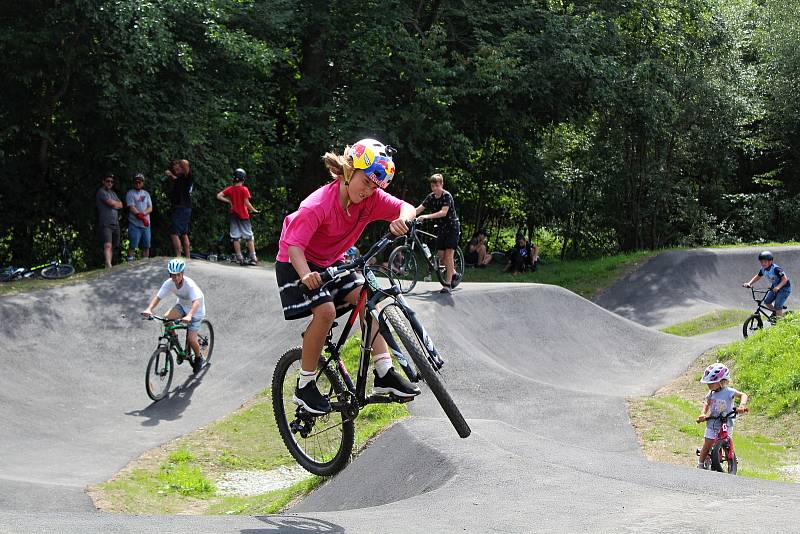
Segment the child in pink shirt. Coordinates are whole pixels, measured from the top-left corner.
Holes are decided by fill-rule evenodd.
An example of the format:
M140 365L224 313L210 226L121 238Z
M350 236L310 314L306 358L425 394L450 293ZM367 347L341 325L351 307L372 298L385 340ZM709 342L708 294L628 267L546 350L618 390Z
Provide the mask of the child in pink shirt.
M321 187L302 202L298 210L285 218L280 239L276 267L276 273L285 319L290 320L313 315L303 338L301 369L293 401L312 414L323 414L331 411L329 399L320 393L315 383L317 364L327 335L336 317L348 311L357 301L363 278L355 273L335 281L322 288L320 272L342 261L345 252L356 243L367 224L380 220L390 221L389 230L396 235L404 235L408 229L404 221L415 218L416 212L413 206L385 192L394 175L394 164L388 147L373 139L364 139L346 148L344 155L326 153L323 160L334 181ZM421 391L394 370L386 342L378 335L373 343L375 386L376 393L391 393L403 397L413 397ZM308 288L304 292L299 284Z

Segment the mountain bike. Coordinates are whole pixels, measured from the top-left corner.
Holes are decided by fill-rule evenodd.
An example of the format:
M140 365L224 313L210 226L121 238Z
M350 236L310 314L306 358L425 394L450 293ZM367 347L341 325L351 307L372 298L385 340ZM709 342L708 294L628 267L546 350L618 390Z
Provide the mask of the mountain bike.
M187 342L184 348L177 334L177 330L187 330L189 326L178 319L170 319L155 315L142 318L148 320L159 320L162 324L162 331L156 348L149 360L146 368L145 385L148 396L154 401L159 401L168 395L174 371L175 360L179 366L186 359L193 365L196 357ZM203 319L198 334L198 341L204 361L206 366L210 365L214 344L214 328L208 320Z
M729 433L728 420L736 418L737 414L735 409L728 413L706 418L720 420L722 424L713 444L709 454L704 463L704 468L719 472L725 472L736 475L738 466L738 459L735 453L733 439ZM701 450L698 447L695 454L700 455Z
M753 314L746 319L743 324L743 337L746 338L752 333L767 326L774 325L777 319L774 311L768 308L763 302L768 294L771 292L771 289L757 289L750 287L752 296L757 305ZM783 310L787 310L787 306L783 306Z
M420 239L419 234L436 239L435 235L419 230L416 226L422 221L418 219L411 222L409 233L397 239L401 244L392 251L389 257L387 268L392 282L398 284L404 294L409 293L415 286L418 280L418 274L417 249L421 250L428 267L428 275L425 280L429 280L431 273L435 273L440 283L445 286L446 267L440 263L438 254L432 253L428 246ZM463 280L464 270L464 259L462 250L458 246L454 252L454 263L455 271Z
M62 279L71 276L75 271L74 267L70 264L71 258L71 252L67 244L66 240L62 238L61 249L58 260L53 261L28 268L16 267L9 267L0 274L0 282L8 282L25 278L31 278L39 275L43 278L48 279Z
M368 264L369 260L391 244L393 236L387 233L365 255L338 267L332 267L321 273L324 285L355 272L361 272L368 282L362 286L357 305L352 310L338 340L334 343L334 330L338 325L334 323L325 340L325 348L319 360L316 380L319 391L329 399L333 411L323 415L312 415L292 401L297 382L302 351L299 347L290 349L277 362L272 381L273 409L280 434L288 450L299 464L311 473L321 476L330 476L341 470L349 461L354 443L356 418L365 406L376 403L407 402L414 399L366 393L371 345L378 333L382 335L409 380L415 382L424 381L436 398L461 438L467 438L472 431L446 389L441 372L444 363L431 339L405 299L398 284L394 283L386 289L382 288ZM359 361L355 384L341 357L341 350L362 311L376 322L378 331L374 332L373 321L360 321L361 340ZM398 337L405 351L396 343ZM385 305L379 309L378 304L385 301Z

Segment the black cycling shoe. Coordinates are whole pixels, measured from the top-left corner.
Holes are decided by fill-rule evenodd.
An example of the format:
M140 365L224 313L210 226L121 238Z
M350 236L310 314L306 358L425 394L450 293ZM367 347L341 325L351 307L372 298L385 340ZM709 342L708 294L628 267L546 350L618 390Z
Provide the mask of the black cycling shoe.
M453 273L450 286L452 289L456 288L459 284L461 280L461 276L457 273Z
M319 392L315 381L311 381L302 388L296 388L293 398L294 403L303 407L308 412L315 415L322 415L330 412L332 408L328 399Z
M393 367L388 370L385 376L381 378L373 368L374 378L374 392L382 394L387 394L391 393L399 397L413 397L421 393L421 390L415 385L410 382L404 377L397 373Z
M205 364L204 358L195 355L192 360L191 365L193 370L193 374L197 374L201 371Z

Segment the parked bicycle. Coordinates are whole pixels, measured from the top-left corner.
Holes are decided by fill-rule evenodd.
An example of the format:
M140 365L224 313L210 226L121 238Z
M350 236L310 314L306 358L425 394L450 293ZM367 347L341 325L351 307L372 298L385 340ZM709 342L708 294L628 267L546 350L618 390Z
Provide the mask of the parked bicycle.
M735 409L728 413L724 413L714 417L710 416L706 420L717 419L721 421L721 426L708 456L704 462L705 469L736 475L738 466L738 459L735 453L733 439L729 432L728 423L728 419L736 419L737 413ZM697 448L695 454L700 455L701 449Z
M46 279L62 279L71 276L75 271L74 267L70 264L71 260L71 252L65 239L62 238L61 248L58 260L55 260L29 268L17 267L9 267L0 274L0 282L7 282L40 276Z
M371 344L366 341L376 337L371 320L360 322L362 340L355 385L341 357L341 350L361 312L377 321L378 328L409 380L413 382L425 381L460 436L465 439L472 431L446 389L441 373L444 363L432 341L403 296L398 284L394 283L387 289L382 288L368 264L369 260L379 254L392 243L392 234L386 234L365 255L338 267L331 267L322 273L323 285L354 272L361 272L367 280L337 342L333 342L335 322L327 335L324 354L320 356L316 378L318 389L329 399L332 409L327 415L315 416L293 403L293 393L296 387L302 351L300 347L290 349L277 362L272 381L273 409L280 434L288 450L300 465L313 474L327 477L337 473L348 463L354 444L356 418L365 406L375 403L408 402L409 398L366 393ZM395 337L399 338L407 353L400 348ZM378 304L387 301L380 310Z
M753 314L746 319L743 324L743 337L747 338L750 334L767 326L774 325L776 321L775 311L770 309L763 302L771 290L769 289L757 289L750 287L752 296L757 305ZM783 310L787 310L787 306L783 306Z
M154 401L159 401L168 395L174 371L175 360L179 366L186 359L193 365L196 357L188 344L182 345L177 333L178 330L185 330L189 327L179 319L170 319L155 315L151 315L143 318L149 320L159 320L162 324L162 330L157 347L149 359L146 370L145 383L147 394ZM204 361L206 366L210 365L214 344L214 331L210 321L203 319L198 334L198 341Z
M417 250L420 250L428 267L428 275L425 279L429 279L431 273L435 273L440 283L445 286L446 267L440 263L438 254L432 253L429 247L420 239L419 234L435 239L435 235L419 230L416 226L422 221L418 220L411 221L408 233L398 239L402 244L394 249L390 254L387 267L390 278L393 283L397 283L403 293L407 294L414 288L418 280L418 274ZM464 269L464 257L460 248L456 248L454 254L454 263L455 271L463 281Z

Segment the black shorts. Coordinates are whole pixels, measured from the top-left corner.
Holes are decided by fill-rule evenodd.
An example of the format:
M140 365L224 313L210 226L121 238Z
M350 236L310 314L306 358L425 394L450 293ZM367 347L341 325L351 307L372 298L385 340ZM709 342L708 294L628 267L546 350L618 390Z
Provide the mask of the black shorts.
M455 227L443 228L439 231L436 240L436 249L439 250L455 249L459 247L460 233L460 226L456 225Z
M173 235L184 235L189 233L189 226L192 211L191 207L174 207L170 213L170 217L171 225L170 223L169 233Z
M118 247L120 242L120 230L119 226L108 226L104 225L99 227L99 236L100 240L103 244L107 243L111 243L113 247Z
M353 273L331 283L323 290L304 291L300 286L304 287L297 272L289 262L276 261L276 278L280 293L280 297L285 319L290 320L308 317L311 313L313 308L327 302L333 302L336 308L336 317L340 316L351 310L353 306L344 299L354 289L363 285L365 279L359 274ZM314 271L321 272L326 269L309 262L309 267ZM341 265L338 261L334 266Z

